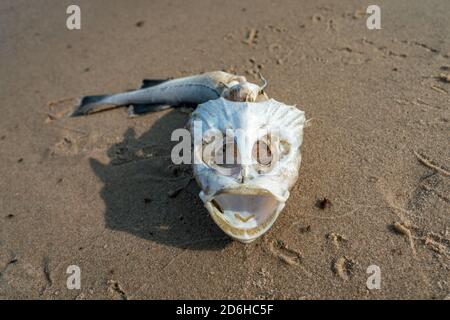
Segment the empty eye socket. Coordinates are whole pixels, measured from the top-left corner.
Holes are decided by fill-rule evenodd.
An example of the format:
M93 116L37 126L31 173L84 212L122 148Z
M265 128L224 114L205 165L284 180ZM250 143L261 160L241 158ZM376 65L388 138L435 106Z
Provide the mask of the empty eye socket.
M280 151L282 155L284 155L289 154L291 145L290 144L289 142L285 140L281 140L280 143Z
M230 168L235 167L238 163L238 158L239 156L237 146L234 142L224 142L221 148L220 147L216 149L215 154L215 163L219 166L226 168Z
M272 152L268 144L260 140L259 140L254 144L253 148L252 153L253 158L261 165L267 166L271 164L273 156L272 157Z

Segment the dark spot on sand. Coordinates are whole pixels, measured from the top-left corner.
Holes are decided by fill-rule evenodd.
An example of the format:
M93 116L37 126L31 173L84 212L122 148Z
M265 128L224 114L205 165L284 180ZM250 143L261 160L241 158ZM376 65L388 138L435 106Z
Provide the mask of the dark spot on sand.
M317 201L316 206L317 207L323 210L328 209L330 208L332 204L330 200L328 198L324 198L322 199Z
M185 187L180 187L182 188L175 189L168 192L168 197L173 198L175 198L184 188Z
M150 198L144 198L144 203L147 204L151 203L152 201L152 199Z
M4 135L3 134L0 138L0 140L5 140L6 136Z
M401 249L391 249L391 253L395 255L401 256L402 254L402 253Z
M24 159L23 158L19 158L17 161L18 163L22 163Z
M90 70L90 69L91 68L87 67L82 71L87 72L91 71Z
M176 177L178 177L180 173L180 168L175 166L171 166L173 167L169 167L171 168L169 169L172 175Z
M323 17L320 15L313 15L311 18L313 22L319 22L323 20Z
M136 24L136 27L142 27L143 26L145 22L141 20L141 21L136 22L135 26Z
M53 283L51 278L50 269L50 262L49 257L45 256L43 259L43 272L48 285L51 286L52 286Z
M8 219L10 219L14 217L14 214L9 214L5 217Z
M311 227L309 224L308 226L300 227L299 231L301 232L299 233L307 233L311 231Z

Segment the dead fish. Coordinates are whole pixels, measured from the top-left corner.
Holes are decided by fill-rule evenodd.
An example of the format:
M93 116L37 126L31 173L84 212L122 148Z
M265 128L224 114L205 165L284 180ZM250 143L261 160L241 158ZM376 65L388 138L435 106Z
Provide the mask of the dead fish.
M132 106L129 109L129 116L134 116L178 106L196 106L199 104L216 99L222 96L237 99L255 100L264 88L261 88L257 85L247 82L245 77L232 74L220 71L215 71L202 74L170 80L166 80L144 79L140 88L136 90L120 93L108 95L93 95L83 97L78 105L73 112L71 116L80 116L110 109L121 106Z
M200 197L212 218L221 229L232 238L245 243L253 241L269 230L282 211L298 176L301 159L300 149L303 139L303 130L305 123L305 113L294 106L290 106L269 98L264 91L268 82L261 76L262 86L248 82L245 77L217 71L199 75L164 81L144 81L144 88L134 91L112 95L84 97L74 112L73 116L84 115L98 111L101 105L133 105L135 115L166 107L190 104L198 107L191 115L189 126L192 135L200 134L200 144L194 144L194 176L201 189ZM222 163L221 158L231 146L231 163ZM209 136L210 132L226 133L226 139ZM200 132L196 129L199 124Z

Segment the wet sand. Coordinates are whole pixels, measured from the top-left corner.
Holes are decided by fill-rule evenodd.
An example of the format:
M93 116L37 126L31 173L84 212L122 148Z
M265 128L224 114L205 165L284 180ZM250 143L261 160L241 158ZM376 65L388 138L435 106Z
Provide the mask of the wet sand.
M0 2L0 149L0 298L67 299L154 299L158 298L221 299L444 299L450 295L450 211L449 150L450 84L439 77L450 72L450 2L443 0L419 1L404 0L380 1L382 30L367 30L365 13L369 1L257 1L174 1L77 1L81 8L82 30L67 31L65 10L71 1L5 1ZM199 189L193 180L175 196L171 192L185 185L191 173L187 167L174 168L170 159L170 133L176 128L183 127L189 115L178 110L168 110L129 120L124 108L85 117L67 118L79 96L123 91L138 87L142 79L176 77L214 70L226 70L255 80L259 70L269 82L268 95L304 110L311 122L305 130L300 177L284 210L268 234L248 246L231 240L215 225L198 197ZM81 290L68 290L66 269L72 264L81 268ZM381 289L367 289L368 266L377 264L381 271ZM321 209L320 200L329 199L331 205Z

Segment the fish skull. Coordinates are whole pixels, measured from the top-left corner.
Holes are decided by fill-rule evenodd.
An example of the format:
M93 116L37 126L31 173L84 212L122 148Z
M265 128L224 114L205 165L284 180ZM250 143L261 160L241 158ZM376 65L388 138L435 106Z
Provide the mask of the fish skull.
M224 98L231 101L237 101L252 102L256 101L261 92L261 87L255 84L248 82L243 82L239 83L234 81L229 84L227 88L223 91L222 96Z
M305 118L304 113L293 106L289 106L271 99L261 102L236 102L220 98L202 104L193 112L190 122L190 130L194 137L194 175L201 189L200 196L212 218L223 231L233 238L245 243L253 241L266 232L273 224L282 210L289 196L289 191L297 180L301 160L300 147L302 143Z

